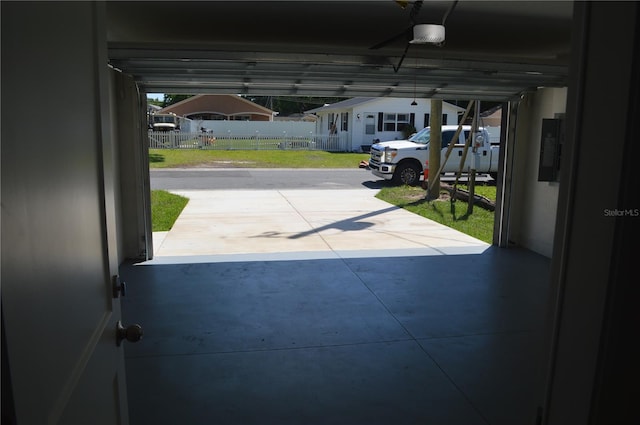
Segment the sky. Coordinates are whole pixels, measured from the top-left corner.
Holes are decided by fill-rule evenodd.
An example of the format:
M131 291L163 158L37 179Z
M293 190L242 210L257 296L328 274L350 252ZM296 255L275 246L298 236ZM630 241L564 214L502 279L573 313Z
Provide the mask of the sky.
M163 100L164 98L164 93L147 93L147 97L148 99L152 99Z

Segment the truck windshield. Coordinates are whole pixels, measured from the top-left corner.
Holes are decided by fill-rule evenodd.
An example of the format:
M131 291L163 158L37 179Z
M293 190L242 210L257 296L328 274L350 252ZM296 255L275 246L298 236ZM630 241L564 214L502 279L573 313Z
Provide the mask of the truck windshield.
M430 128L425 128L408 139L410 141L421 144L429 144L430 140ZM447 130L442 132L442 136L441 147L444 148L448 146L452 139L455 134L455 131ZM465 131L465 137L469 137L468 136L469 131Z
M410 137L408 140L413 142L415 143L424 144L428 144L430 140L430 129L427 127Z
M175 120L174 116L166 115L158 115L154 116L154 122L157 123L173 123Z

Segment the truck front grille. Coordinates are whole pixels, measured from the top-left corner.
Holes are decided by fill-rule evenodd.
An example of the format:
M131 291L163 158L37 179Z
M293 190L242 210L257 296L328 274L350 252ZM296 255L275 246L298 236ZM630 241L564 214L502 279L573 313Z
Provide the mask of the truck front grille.
M375 149L371 149L371 150L370 162L374 162L379 163L381 162L382 153L384 152Z

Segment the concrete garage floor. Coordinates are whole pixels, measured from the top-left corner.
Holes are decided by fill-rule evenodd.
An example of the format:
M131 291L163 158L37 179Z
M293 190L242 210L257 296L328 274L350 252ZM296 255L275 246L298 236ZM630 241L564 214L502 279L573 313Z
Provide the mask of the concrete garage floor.
M403 211L384 208L374 202L355 212L348 200L356 195L325 192L343 212L336 211L315 215L327 203L298 194L283 197L307 220L307 227L297 225L294 216L255 196L252 204L234 205L235 216L252 215L269 224L267 210L287 216L292 228L244 228L245 238L231 231L232 224L224 224L226 239L212 238L209 255L159 257L148 263L124 266L121 272L129 287L122 302L124 322L144 325L144 340L125 346L131 424L474 424L509 425L534 422L536 402L533 398L547 294L549 260L527 251L497 249L473 240L446 232L436 237L439 229L423 219L393 233L406 232L396 247L386 235L393 223L383 215ZM265 241L275 240L280 252L266 252ZM302 234L311 238L306 249L297 244ZM235 239L253 239L253 251ZM172 245L170 231L158 252ZM201 227L198 233L213 236L213 229ZM190 214L198 215L196 201ZM249 238L249 234L269 236ZM389 242L378 246L380 238Z

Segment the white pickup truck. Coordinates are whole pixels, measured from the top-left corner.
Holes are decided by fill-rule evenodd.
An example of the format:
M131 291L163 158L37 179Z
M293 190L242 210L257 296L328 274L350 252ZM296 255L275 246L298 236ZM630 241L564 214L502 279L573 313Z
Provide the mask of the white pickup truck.
M411 136L408 140L399 140L380 142L372 145L369 166L374 175L399 184L418 185L429 157L430 128L428 127ZM480 128L475 139L475 149L472 143L468 150L463 171L466 172L472 167L475 155L477 159L476 168L477 173L488 173L495 178L498 168L498 160L499 146L490 144L490 135L484 128ZM464 125L450 155L443 172L458 172L465 142L471 131L471 126ZM442 126L442 140L441 165L444 160L446 151L458 127L457 125Z

